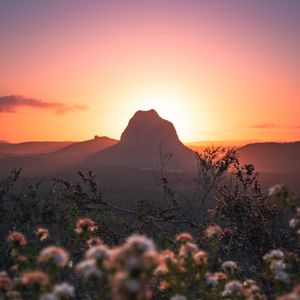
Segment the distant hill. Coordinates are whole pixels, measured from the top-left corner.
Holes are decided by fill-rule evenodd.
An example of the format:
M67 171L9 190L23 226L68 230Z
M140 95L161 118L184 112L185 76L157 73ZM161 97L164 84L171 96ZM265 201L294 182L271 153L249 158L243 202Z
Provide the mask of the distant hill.
M141 168L158 169L163 165L165 169L179 170L195 168L196 164L195 157L193 151L181 143L174 127L172 123L166 120L161 118L155 110L137 111L130 120L126 128L122 134L119 142L115 145L103 151L92 158L90 162L92 165L99 164L105 164L135 167Z
M239 148L251 143L256 143L259 141L255 140L205 140L201 141L197 141L193 142L185 143L186 146L195 151L202 152L205 148L213 146L218 147L216 146L220 146L232 148Z
M51 158L62 159L74 163L85 159L90 156L100 152L105 149L114 145L119 141L108 137L104 136L99 137L95 135L94 139L84 141L80 142L76 142L66 147L51 154Z
M300 172L300 140L299 142L281 143L256 143L247 145L238 149L239 156L242 163L253 164L256 168L258 170L262 172Z
M70 168L77 171L80 169L77 167L80 162L101 151L117 143L117 140L111 139L107 137L96 137L93 139L81 142L75 142L71 144L67 144L67 146L57 151L49 153L40 153L27 155L19 154L0 154L0 159L1 171L5 173L9 172L13 168L17 168L22 167L25 175L34 176L43 176L56 173L66 168Z
M61 149L72 144L74 142L65 141L67 142L54 142L43 141L39 142L28 142L16 143L0 142L0 154L22 155L29 155L41 153L48 153L56 151Z

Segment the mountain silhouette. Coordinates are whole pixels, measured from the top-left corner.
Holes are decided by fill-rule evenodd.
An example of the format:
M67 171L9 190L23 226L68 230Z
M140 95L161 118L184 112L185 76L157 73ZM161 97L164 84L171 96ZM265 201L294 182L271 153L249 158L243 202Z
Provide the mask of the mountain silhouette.
M51 157L58 159L63 159L70 162L74 163L85 159L88 157L97 153L117 143L118 141L105 136L96 136L92 139L80 142L75 142L72 144L51 154Z
M148 168L161 169L162 167L166 170L173 170L192 169L196 167L195 157L193 151L186 147L179 139L176 131L172 123L160 117L155 110L141 111L136 112L129 122L126 128L122 134L119 142L113 146L105 150L93 157L93 164L98 163L104 164L119 165L142 168Z
M0 154L21 155L31 155L35 154L48 153L60 150L61 149L72 144L74 142L67 142L69 141L63 142L44 141L38 142L28 142L14 143L10 143L5 141L1 141L0 144Z
M31 143L22 143L22 145L16 144L12 144L17 146L10 148L11 152L0 153L0 163L1 167L0 174L9 172L12 169L22 167L24 175L44 175L53 174L58 171L68 168L76 168L77 164L83 161L97 153L117 143L117 140L111 139L107 137L101 137L95 136L95 138L90 140L80 142L66 143L66 146L61 149L64 143L59 143L53 142L53 146L52 144L41 142ZM12 152L12 150L17 151L18 149L19 152ZM37 153L33 151L41 151ZM59 145L59 150L56 149ZM49 152L51 150L54 152Z
M240 158L241 163L246 164L253 164L258 171L265 172L300 172L300 162L299 158L300 150L300 142L279 143L271 142L266 143L261 143L249 144L239 149L238 150Z

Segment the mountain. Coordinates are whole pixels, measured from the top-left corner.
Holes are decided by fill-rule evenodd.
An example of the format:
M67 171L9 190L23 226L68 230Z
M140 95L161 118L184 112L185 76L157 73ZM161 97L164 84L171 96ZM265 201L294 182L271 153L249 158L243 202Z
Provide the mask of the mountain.
M67 168L78 171L77 165L91 156L117 143L117 140L111 139L107 137L101 137L95 136L95 138L93 139L81 142L75 142L57 151L49 153L42 153L27 155L6 154L0 155L0 159L1 171L8 173L10 169L22 167L25 175L33 176L42 175L44 176L58 172Z
M51 157L57 159L64 159L65 161L74 162L74 163L85 159L88 157L93 155L117 143L118 141L105 136L95 136L94 139L84 141L80 142L76 142L64 148L53 153L51 153Z
M260 141L254 140L204 140L202 141L197 141L186 143L184 144L188 147L194 151L200 152L204 152L203 151L205 148L215 146L215 147L220 146L222 146L228 148L239 148L251 143L256 143Z
M164 170L171 170L194 169L196 165L195 156L192 150L183 145L179 139L176 131L172 123L160 117L154 109L147 111L137 111L130 120L126 128L122 134L119 142L113 146L99 153L92 158L92 165L99 164L127 166L150 169L150 168L159 169L163 166Z
M300 172L300 140L299 142L279 143L272 142L266 143L258 143L250 144L238 149L239 156L242 163L253 164L256 168L258 170L262 172Z
M48 153L56 151L65 147L73 143L74 142L54 142L43 141L39 142L28 142L16 143L0 142L0 154L21 155L30 155L42 153Z

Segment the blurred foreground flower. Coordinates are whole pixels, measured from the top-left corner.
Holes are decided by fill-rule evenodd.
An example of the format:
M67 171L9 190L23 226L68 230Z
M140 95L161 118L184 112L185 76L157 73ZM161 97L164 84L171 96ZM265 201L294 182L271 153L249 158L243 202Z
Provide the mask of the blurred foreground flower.
M31 271L24 273L21 278L21 281L22 285L34 288L41 288L47 285L48 285L49 281L48 275L41 271Z
M43 249L40 253L38 257L38 262L48 264L46 263L51 263L58 267L65 267L68 263L69 259L69 255L67 251L60 247L54 246L50 246L48 247Z

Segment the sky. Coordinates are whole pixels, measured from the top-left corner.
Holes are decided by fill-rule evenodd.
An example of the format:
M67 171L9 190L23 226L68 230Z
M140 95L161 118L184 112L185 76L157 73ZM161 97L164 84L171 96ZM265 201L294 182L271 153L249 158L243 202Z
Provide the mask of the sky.
M300 140L300 0L253 0L249 1L231 0L138 0L134 1L118 0L53 0L49 1L33 0L20 1L0 0L0 139L15 142L34 140L84 140L103 135L118 139L134 112L138 110L156 109L161 116L173 122L181 140L186 142L205 140L241 140L254 139L266 141L287 141Z

